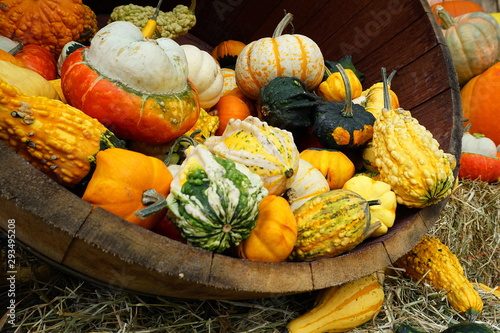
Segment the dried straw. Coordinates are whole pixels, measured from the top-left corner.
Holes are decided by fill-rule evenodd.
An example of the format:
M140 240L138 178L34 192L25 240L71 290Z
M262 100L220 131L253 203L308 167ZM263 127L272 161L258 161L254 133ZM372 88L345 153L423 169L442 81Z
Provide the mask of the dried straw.
M123 291L114 291L101 288L63 273L45 264L26 251L20 251L19 261L23 264L19 269L16 302L16 325L12 326L7 323L7 314L0 318L0 332L140 332L198 332L223 333L246 332L273 333L282 332L288 322L311 308L316 294L310 293L282 297L240 301L201 301L170 299L163 297L146 297ZM500 285L500 185L473 181L464 181L459 184L430 234L440 238L459 258L470 280L494 287ZM465 319L462 315L453 310L447 302L444 292L435 290L423 284L413 282L403 277L400 271L389 270L385 280L385 303L378 315L371 321L351 332L391 332L403 323L423 331L432 333L441 331L450 325ZM479 320L495 331L500 331L500 299L491 293L479 291L485 305ZM4 285L0 291L1 309L6 309L8 288ZM6 277L1 277L2 284Z

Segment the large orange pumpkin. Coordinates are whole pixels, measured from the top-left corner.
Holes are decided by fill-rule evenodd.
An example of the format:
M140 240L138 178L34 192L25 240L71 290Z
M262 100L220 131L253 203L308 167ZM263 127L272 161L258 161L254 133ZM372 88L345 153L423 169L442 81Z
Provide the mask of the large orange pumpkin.
M500 145L500 103L496 102L500 93L500 62L498 62L483 73L471 79L461 90L461 95L463 111L463 117L471 126L468 132L475 133L480 133L494 141L496 145Z
M313 40L306 36L298 34L282 34L285 27L290 23L293 16L289 12L278 25L272 36L259 39L247 44L240 53L237 59L235 70L235 74L237 85L243 93L254 100L258 99L261 88L277 76L289 76L298 78L305 83L308 90L314 90L321 83L324 73L324 59L319 47Z

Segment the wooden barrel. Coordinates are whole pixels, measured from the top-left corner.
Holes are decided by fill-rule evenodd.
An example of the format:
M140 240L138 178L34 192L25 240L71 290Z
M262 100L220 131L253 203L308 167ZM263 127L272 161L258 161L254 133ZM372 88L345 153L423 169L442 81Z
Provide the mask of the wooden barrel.
M329 287L366 275L389 265L413 247L436 221L446 201L424 209L398 208L396 222L386 235L366 241L351 252L334 258L310 262L294 262L272 263L243 260L194 248L133 225L102 209L94 208L35 169L4 144L0 143L1 168L0 173L0 226L4 231L14 226L17 242L54 265L93 282L146 294L195 299L248 299L302 293ZM270 36L286 10L294 15L294 33L308 35L320 45L326 60L336 60L346 54L351 54L356 67L365 74L364 87L381 80L380 69L385 66L388 71L397 70L392 86L400 100L401 106L412 111L413 116L432 132L444 150L459 156L462 131L462 117L458 81L445 42L425 0L415 1L360 0L342 1L321 0L308 2L277 0L197 1L197 24L189 36L211 47L227 39L236 39L247 43L257 38ZM93 1L85 1L93 8Z

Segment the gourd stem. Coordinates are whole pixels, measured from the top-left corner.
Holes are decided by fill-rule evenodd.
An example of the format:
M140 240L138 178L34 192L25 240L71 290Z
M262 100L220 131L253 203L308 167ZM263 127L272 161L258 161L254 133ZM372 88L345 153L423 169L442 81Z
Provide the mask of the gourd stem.
M286 13L284 17L277 26L272 36L272 38L275 38L281 36L285 27L292 22L293 18L293 14L289 13ZM293 25L292 28L293 30Z
M437 5L436 7L436 11L437 15L441 20L443 22L442 25L445 30L450 28L451 27L456 25L456 21L455 20L441 5Z
M141 219L144 219L153 215L163 210L166 206L166 198L162 195L158 193L155 189L149 189L143 192L142 203L148 206L134 213L135 216Z
M369 206L376 205L380 205L382 204L380 200L381 199L374 199L376 200L371 200L367 201L367 203Z
M338 64L336 64L337 69L338 69L343 81L346 93L346 95L343 109L341 111L343 117L353 117L353 107L351 86L349 78L343 67L339 62Z
M189 7L189 11L193 12L194 14L196 6L196 3L197 5L196 0L192 0L190 5Z
M382 74L383 89L384 105L384 109L389 110L391 109L391 105L389 91L388 84L388 80L386 76L386 68L384 67L383 66L381 70Z
M183 143L187 143L189 147L190 146L196 146L198 143L195 138L195 136L201 132L201 129L198 129L191 134L191 136L184 136L186 135L181 136L174 141L170 147L169 151L164 161L164 163L168 166L171 164L172 160L172 156L179 150L179 146Z

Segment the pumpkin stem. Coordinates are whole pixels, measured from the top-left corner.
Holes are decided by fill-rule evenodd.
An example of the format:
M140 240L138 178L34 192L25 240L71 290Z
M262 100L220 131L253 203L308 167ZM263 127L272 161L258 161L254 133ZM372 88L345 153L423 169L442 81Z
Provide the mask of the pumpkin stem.
M272 36L272 38L275 38L281 36L285 27L292 22L293 18L293 15L290 13L286 13L284 17L277 26ZM292 24L292 28L293 30L293 26Z
M388 85L388 80L386 76L386 68L384 67L381 68L382 75L383 89L384 105L384 109L386 110L390 110L391 108L390 97Z
M181 156L183 152L187 147L191 146L195 146L199 143L194 137L202 131L199 129L195 131L189 136L184 136L186 135L181 136L174 141L170 147L169 151L166 156L164 163L168 166L174 164L180 164L183 159ZM182 145L182 150L181 148Z
M441 5L437 5L436 8L436 12L439 18L441 19L443 28L445 29L449 29L451 27L456 25L456 21L455 20Z
M156 190L152 188L147 190L143 192L142 200L142 204L148 206L134 213L135 216L141 219L144 219L153 215L163 210L166 206L166 199L163 195L159 194Z
M352 90L349 78L343 67L339 62L338 64L336 64L337 69L338 69L343 81L346 93L346 96L343 109L341 111L343 117L353 117L353 113Z

